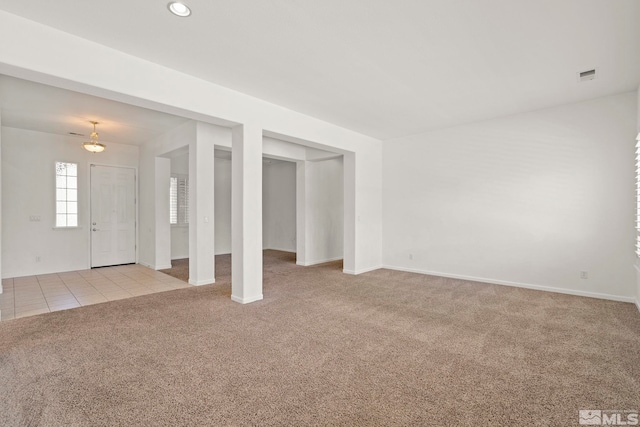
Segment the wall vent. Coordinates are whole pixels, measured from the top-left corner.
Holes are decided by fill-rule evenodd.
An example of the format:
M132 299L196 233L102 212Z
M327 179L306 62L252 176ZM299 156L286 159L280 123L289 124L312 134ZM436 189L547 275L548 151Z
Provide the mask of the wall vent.
M578 82L582 82L595 79L596 75L596 69L594 68L595 69L586 70L578 73Z

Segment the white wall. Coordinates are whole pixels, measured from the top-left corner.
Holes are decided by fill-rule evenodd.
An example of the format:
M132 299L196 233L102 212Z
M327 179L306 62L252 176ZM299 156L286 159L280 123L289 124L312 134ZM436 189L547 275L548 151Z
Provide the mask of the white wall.
M344 252L344 222L345 210L343 157L315 162L305 162L298 167L304 167L304 173L300 175L298 181L299 185L304 185L304 190L297 193L302 199L298 203L299 212L302 216L299 226L304 228L303 245L296 262L301 265L312 265L333 260L342 259Z
M13 277L85 269L90 266L89 195L89 163L138 168L138 147L108 142L106 151L99 154L92 154L83 149L80 140L76 138L6 127L2 127L2 262L3 268L2 277ZM78 163L79 209L79 229L55 229L55 161L61 161ZM39 216L41 221L30 221L30 216ZM36 257L40 257L40 261L36 263Z
M263 248L292 252L296 252L296 163L275 161L271 163L263 163Z
M2 131L1 133L2 125L2 114L0 110L0 241L2 241L2 223L1 219L2 217L2 190L1 186L2 180L2 173L1 175L2 169L1 159L2 157L1 153L2 141ZM1 274L3 273L2 264L2 257L0 253L0 255L0 278L5 277ZM0 279L0 293L3 293L3 287ZM0 243L0 251L1 253L2 244Z
M215 255L231 253L231 160L227 159L216 158L215 163Z
M155 198L155 219L154 223L155 245L155 261L152 268L159 269L166 269L171 267L171 249L170 214L168 209L170 196L167 188L169 187L171 163L169 158L157 157L154 160L154 174L155 178L153 182L154 185L153 190Z
M147 145L140 146L139 173L139 180L138 217L139 221L138 228L138 262L143 265L150 266L155 266L155 208L155 156L153 156L153 148Z
M619 95L446 129L384 142L383 152L383 260L385 265L395 268L477 280L545 288L579 294L626 300L634 298L634 191L633 142L636 128L636 93ZM588 271L588 280L580 279L580 271Z
M636 275L636 305L640 311L640 260L636 257L635 261ZM637 133L636 138L640 138L640 85L636 93L637 104L637 114L636 129Z

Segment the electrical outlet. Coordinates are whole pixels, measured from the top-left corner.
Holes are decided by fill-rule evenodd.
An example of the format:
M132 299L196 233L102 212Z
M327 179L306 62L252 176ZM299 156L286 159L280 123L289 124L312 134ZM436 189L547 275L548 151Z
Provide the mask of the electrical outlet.
M586 271L581 271L580 274L580 278L583 279L588 279L588 272Z
M413 254L409 254L408 256L410 260L413 260Z
M41 261L41 257L40 256L36 256L35 259L36 262L40 262Z

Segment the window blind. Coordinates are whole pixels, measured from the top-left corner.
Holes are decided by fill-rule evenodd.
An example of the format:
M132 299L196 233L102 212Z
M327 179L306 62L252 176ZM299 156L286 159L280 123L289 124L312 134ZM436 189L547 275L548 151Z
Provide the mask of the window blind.
M188 176L184 175L172 175L170 178L170 224L189 224L189 185Z
M184 176L178 178L178 206L179 212L178 217L179 223L185 224L189 224L189 188L188 177Z
M177 224L178 220L178 178L173 176L170 179L170 200L169 198L170 204L170 224Z

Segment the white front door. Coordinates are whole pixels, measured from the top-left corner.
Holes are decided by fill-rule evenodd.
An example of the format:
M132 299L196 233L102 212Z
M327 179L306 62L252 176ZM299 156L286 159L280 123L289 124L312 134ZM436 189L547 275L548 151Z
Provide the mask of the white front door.
M136 220L135 197L135 170L130 168L100 166L92 164L90 168L91 192L91 267L97 267L132 263L136 263Z

